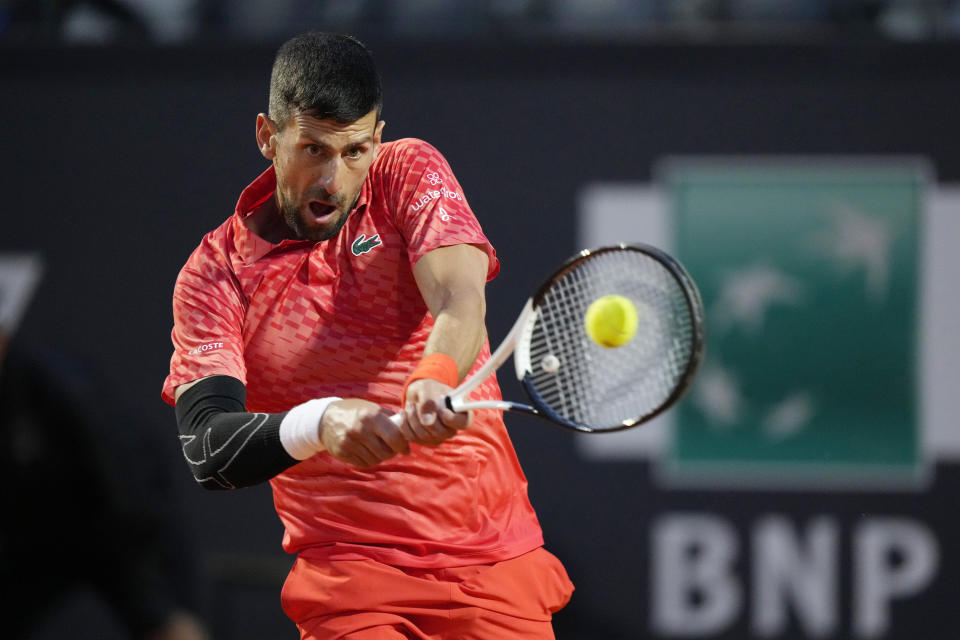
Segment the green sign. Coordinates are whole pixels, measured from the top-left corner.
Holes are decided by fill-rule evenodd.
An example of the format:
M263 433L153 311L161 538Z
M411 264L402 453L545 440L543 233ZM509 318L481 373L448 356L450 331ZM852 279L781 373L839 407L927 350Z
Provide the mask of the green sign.
M922 471L917 405L918 237L926 175L922 162L887 162L827 159L807 162L761 159L673 163L664 174L675 231L676 253L700 286L706 310L709 351L693 391L678 410L667 468L673 478L730 479L751 484L775 483L856 484L917 479Z

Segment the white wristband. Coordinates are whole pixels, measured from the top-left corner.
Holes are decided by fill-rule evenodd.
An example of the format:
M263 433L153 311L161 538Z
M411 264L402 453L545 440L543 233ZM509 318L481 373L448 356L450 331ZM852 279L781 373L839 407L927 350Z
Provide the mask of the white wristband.
M328 397L319 399L313 399L292 408L283 419L279 427L279 436L282 445L289 455L297 460L304 460L323 450L319 434L321 421L326 410L331 403L342 399L338 397Z

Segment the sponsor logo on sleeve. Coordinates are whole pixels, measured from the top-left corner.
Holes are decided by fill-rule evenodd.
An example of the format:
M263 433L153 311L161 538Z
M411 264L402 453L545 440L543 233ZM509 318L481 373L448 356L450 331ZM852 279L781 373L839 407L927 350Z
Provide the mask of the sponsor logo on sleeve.
M223 342L211 342L202 344L188 352L189 355L200 355L211 351L218 350L223 348L224 344Z
M443 180L438 171L433 171L426 174L426 178L430 185L435 187L441 185L436 189L428 189L421 194L412 204L413 211L418 211L427 204L435 200L448 199L462 202L463 198L461 194L456 191L449 189L443 185ZM441 219L448 221L451 217L441 208Z

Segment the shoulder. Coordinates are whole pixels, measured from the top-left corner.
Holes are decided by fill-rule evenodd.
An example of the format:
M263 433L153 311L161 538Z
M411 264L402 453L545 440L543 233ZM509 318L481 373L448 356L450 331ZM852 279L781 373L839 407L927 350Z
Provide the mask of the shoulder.
M199 244L191 253L181 270L178 280L194 276L208 275L212 272L228 268L231 263L229 254L233 245L234 227L234 216L231 216L219 226L205 234Z
M387 142L381 145L376 164L383 169L394 169L409 168L417 162L432 159L442 159L442 155L437 148L425 141L417 138L404 138L393 141Z
M452 172L444 156L431 144L423 140L415 138L405 138L383 144L370 176L373 182L381 186L382 192L408 195L421 186L435 186L441 183L443 177L452 177Z
M407 137L381 144L381 153L388 152L397 155L407 155L421 153L439 153L435 147L427 141L417 138Z

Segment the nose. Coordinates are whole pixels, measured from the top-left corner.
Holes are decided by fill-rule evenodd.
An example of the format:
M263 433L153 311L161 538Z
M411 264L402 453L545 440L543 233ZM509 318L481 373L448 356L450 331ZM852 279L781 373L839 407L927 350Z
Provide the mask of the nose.
M325 190L331 197L341 190L343 183L345 168L343 161L339 156L335 155L324 166L318 181L318 185Z

